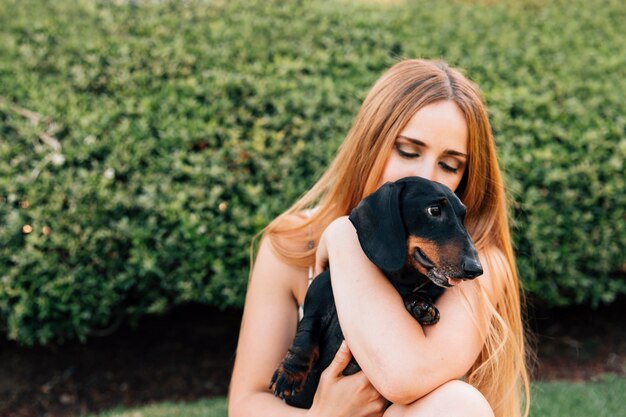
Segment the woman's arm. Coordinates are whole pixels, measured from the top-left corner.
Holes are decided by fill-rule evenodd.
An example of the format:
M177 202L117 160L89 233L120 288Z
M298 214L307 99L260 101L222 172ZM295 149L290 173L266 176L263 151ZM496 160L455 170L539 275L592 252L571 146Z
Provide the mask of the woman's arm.
M304 416L306 411L288 406L270 392L268 388L273 372L284 356L294 337L297 324L297 307L292 290L298 278L307 275L304 270L280 262L271 251L268 240L264 239L261 244L248 287L234 368L229 393L229 417L268 416L276 417L285 416Z
M297 325L297 304L295 293L298 283L307 282L307 270L285 264L273 253L267 240L263 238L251 277L247 293L235 364L229 392L228 409L229 417L279 417L284 416L331 417L381 417L386 402L374 388L362 372L346 377L342 377L341 373L352 357L347 345L337 354L329 367L323 372L311 409L305 410L289 406L273 395L268 388L272 375L293 341Z
M399 294L378 268L372 264L362 251L354 228L345 216L332 223L324 234L326 249L329 255L332 285L340 323L345 337L361 367L376 389L387 399L397 404L408 404L422 397L444 383L461 377L468 371L482 349L485 330L480 328L479 322L467 308L463 295L458 287L448 289L436 302L442 318L436 325L423 328L406 310ZM473 280L460 284L467 288L468 300L472 312L478 309L477 291L471 291L476 284ZM479 279L484 287L491 288L496 271L491 271L484 263L485 271Z

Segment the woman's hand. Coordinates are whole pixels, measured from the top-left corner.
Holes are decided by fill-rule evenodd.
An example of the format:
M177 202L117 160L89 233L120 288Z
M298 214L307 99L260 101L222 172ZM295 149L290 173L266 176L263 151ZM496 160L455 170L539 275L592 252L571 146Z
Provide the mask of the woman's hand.
M382 416L387 404L387 400L381 396L371 384L362 371L349 376L343 376L342 372L351 360L352 355L345 340L339 349L330 365L323 372L311 408L308 412L308 417L378 417Z
M324 271L328 266L329 260L328 245L328 241L333 238L332 236L342 232L347 227L353 227L347 216L343 216L336 219L328 225L320 237L316 251L315 270L315 276Z

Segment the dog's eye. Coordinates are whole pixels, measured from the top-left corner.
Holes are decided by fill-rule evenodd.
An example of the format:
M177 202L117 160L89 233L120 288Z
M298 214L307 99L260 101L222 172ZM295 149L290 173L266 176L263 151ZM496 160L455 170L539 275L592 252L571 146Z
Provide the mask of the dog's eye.
M435 206L428 207L428 209L427 210L430 215L436 217L441 215L441 208L439 205L435 205Z

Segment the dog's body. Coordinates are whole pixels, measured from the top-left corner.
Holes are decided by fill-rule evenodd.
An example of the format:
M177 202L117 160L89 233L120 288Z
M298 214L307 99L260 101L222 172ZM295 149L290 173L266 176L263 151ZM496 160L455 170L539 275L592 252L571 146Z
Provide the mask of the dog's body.
M482 274L482 270L475 247L463 225L465 209L456 195L445 186L417 177L409 177L393 183L388 183L362 201L351 213L350 220L354 225L364 252L373 263L379 267L401 295L408 311L423 325L435 324L439 319L439 313L432 303L443 293L445 287L452 287L448 278L459 279L472 279ZM274 387L274 394L285 399L289 405L309 409L318 386L321 372L329 365L343 340L343 334L339 325L330 279L330 271L326 270L315 278L306 295L304 305L304 316L299 324L295 339L286 356L274 374L270 387ZM344 371L344 376L360 371L358 364L353 360Z

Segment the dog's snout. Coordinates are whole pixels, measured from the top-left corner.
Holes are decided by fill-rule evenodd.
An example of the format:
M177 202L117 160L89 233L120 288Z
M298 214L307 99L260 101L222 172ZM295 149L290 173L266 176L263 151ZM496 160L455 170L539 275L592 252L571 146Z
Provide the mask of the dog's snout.
M478 260L472 259L466 259L463 263L463 271L465 279L472 279L477 277L483 274L483 270L482 266Z

